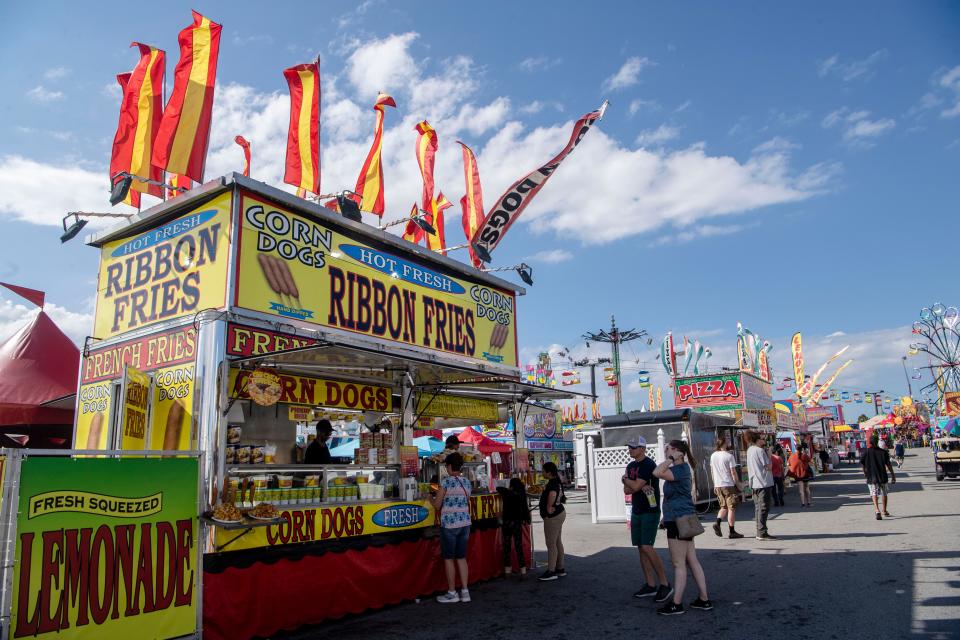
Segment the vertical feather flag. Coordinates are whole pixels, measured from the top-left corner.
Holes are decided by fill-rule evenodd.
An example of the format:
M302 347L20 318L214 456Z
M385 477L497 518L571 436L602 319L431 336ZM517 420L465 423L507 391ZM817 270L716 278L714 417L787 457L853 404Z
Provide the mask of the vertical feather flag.
M798 397L802 399L804 396L801 392L804 387L804 362L802 350L802 337L800 332L796 332L792 337L791 342L791 353L793 364L795 385Z
M436 234L426 234L427 246L430 250L444 254L446 248L445 235L445 231L444 210L452 206L452 204L445 197L441 191L431 204L431 215L429 221L436 231Z
M471 262L475 268L482 268L482 263L476 255L469 241L476 232L483 214L483 199L478 167L475 155L472 150L460 141L456 142L462 147L466 195L460 200L462 211L462 226L468 242L468 248Z
M250 144L243 136L237 135L234 140L242 149L244 154L244 160L243 175L248 178L250 175L251 155Z
M661 411L663 408L663 395L661 387L657 387L657 393L656 391L657 401L657 411Z
M418 134L415 151L423 181L422 196L422 209L431 211L434 195L434 171L435 155L438 148L438 139L435 129L424 119L414 127Z
M405 225L402 237L406 240L415 244L418 244L423 238L424 232L413 220L419 213L419 209L416 203L414 203L411 208L410 215L411 220Z
M648 387L648 405L651 411L654 410L655 404L654 400L655 398L655 391L652 385Z
M382 163L381 159L383 126L385 115L385 106L396 107L396 103L392 97L386 94L380 93L377 98L373 108L376 112L376 118L373 142L362 168L355 187L355 192L361 196L360 209L382 217L385 209Z
M288 84L291 102L286 155L284 182L306 191L319 193L321 180L320 159L320 102L321 96L319 62L297 65L284 70L283 74Z
M164 110L152 156L152 164L171 173L182 174L195 181L202 183L208 144L220 39L222 27L193 10L193 23L179 33L180 57L174 72L174 86Z
M854 360L848 360L839 367L827 380L823 385L808 398L807 403L808 406L816 406L817 404L823 396L832 385L842 371L851 364Z
M130 45L138 47L141 57L132 73L117 76L122 92L120 115L111 153L110 171L111 177L119 172L127 172L133 175L161 182L164 178L161 170L151 166L152 150L162 116L162 98L165 67L165 53L161 50L135 42ZM162 199L164 195L163 188L134 180L125 203L140 207L140 193L148 193Z

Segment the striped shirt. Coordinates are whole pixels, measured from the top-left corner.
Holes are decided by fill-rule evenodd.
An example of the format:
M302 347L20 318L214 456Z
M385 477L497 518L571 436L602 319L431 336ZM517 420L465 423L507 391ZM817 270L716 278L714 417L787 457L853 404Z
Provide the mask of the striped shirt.
M448 476L443 479L441 486L444 490L444 495L441 513L441 526L448 529L464 527L471 525L469 505L470 492L471 484L459 476Z

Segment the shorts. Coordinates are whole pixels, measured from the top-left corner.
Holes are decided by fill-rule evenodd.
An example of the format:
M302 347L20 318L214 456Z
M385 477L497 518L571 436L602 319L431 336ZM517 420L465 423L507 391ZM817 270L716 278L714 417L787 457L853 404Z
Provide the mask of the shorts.
M867 483L870 497L886 497L888 493L887 487L887 483Z
M455 528L441 528L440 537L441 554L443 559L462 559L466 558L467 552L467 546L471 526L464 526Z
M656 512L651 513L631 514L631 541L634 546L654 546L660 519L660 514Z
M681 538L679 535L679 531L677 525L675 521L664 521L664 527L666 530L668 540L669 539L673 539L687 541L693 540L693 538Z
M715 487L715 494L717 497L721 509L729 508L734 510L741 500L740 492L734 487Z

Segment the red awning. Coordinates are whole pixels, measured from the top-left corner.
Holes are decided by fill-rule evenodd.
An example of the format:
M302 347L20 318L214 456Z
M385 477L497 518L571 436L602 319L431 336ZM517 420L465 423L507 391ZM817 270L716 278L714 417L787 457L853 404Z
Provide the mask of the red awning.
M471 444L479 450L483 455L488 455L494 452L501 453L511 453L512 447L508 444L498 442L476 431L472 428L468 427L457 435L458 440L462 443Z
M42 424L73 424L73 410L41 407L43 403L76 393L80 356L79 349L55 324L46 313L40 311L37 316L0 346L0 426Z

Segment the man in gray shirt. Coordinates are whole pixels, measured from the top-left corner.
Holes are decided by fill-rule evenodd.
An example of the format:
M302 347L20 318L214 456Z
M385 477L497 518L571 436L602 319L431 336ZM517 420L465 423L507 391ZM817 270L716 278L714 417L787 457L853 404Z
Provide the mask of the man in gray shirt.
M767 528L767 519L771 504L774 482L771 467L771 459L766 450L766 434L754 432L749 435L752 443L747 452L747 466L753 495L755 510L756 540L775 540L773 536L769 535Z

